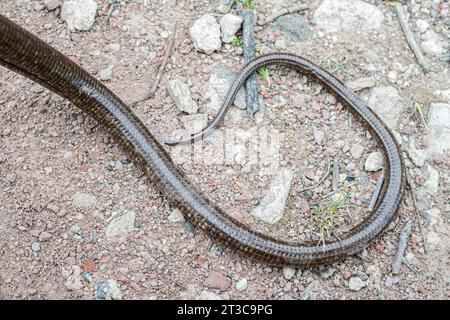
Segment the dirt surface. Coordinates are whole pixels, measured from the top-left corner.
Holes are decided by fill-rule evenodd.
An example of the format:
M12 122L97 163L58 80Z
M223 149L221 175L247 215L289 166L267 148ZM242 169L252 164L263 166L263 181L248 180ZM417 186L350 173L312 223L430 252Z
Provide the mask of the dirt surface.
M425 213L417 212L409 190L396 218L381 237L360 254L329 266L297 270L293 276L289 270L270 266L242 257L187 222L174 222L168 219L174 209L100 126L71 104L19 75L0 68L0 297L7 299L99 299L98 288L105 280L116 280L123 299L190 299L218 297L229 299L448 299L450 294L449 252L449 153L427 159L440 173L439 191L433 198L416 195L417 204ZM319 182L333 159L339 163L341 192L351 191L351 196L340 211L337 232L329 237L341 236L370 213L367 208L381 171L369 172L363 169L367 156L378 149L376 142L359 122L330 94L318 84L291 70L270 67L271 85L259 77L258 81L267 109L257 127L279 133L279 166L291 168L295 175L283 219L276 225L262 223L248 213L265 194L273 176L278 171L242 163L215 163L217 145L210 141L198 142L206 148L199 162L181 161L180 166L197 187L232 216L259 231L282 239L319 242L320 236L314 215L333 190L331 175L316 188L303 192L304 188ZM221 50L209 55L196 52L187 30L203 13L216 12L217 1L152 1L149 8L140 1L121 1L110 20L110 30L104 31L103 22L109 9L109 2L97 0L99 7L93 28L86 32L71 32L60 16L60 9L48 11L40 0L28 1L4 0L0 5L0 12L67 55L98 78L100 71L113 65L112 78L103 82L128 104L137 101L145 95L158 69L174 20L179 21L175 46L156 97L136 104L132 109L161 142L174 136L181 127L182 117L167 90L169 80L178 79L188 84L193 98L202 112L211 115L202 96L214 66L226 66L237 72L243 64L242 52L234 46L222 44ZM419 102L426 114L431 103L442 101L434 92L450 88L448 63L426 54L430 69L426 75L421 72L405 40L392 4L380 1L372 1L385 17L382 28L351 35L322 35L311 21L320 1L309 1L310 9L301 14L312 30L305 41L292 41L282 32L270 30L270 25L256 28L256 42L262 53L284 51L302 55L331 72L344 82L370 76L375 79L377 87L395 86L402 98L403 107L399 122L394 129L404 148L413 138L419 146L425 146L426 127L413 108ZM412 21L423 19L447 41L448 1L421 1ZM400 232L406 220L412 221L413 226L400 275L391 272ZM109 239L107 229L113 219L134 212L135 219L132 229L119 241ZM232 108L221 129L248 129L256 125L240 109ZM425 167L413 164L405 154L409 178L417 191L426 181ZM290 1L257 1L257 14L268 15ZM400 71L399 80L392 85L387 74L399 64L410 69L409 74ZM365 147L362 155L356 159L349 151L354 143ZM371 88L357 92L368 101ZM441 15L432 16L433 2L437 3ZM424 246L431 234L440 239ZM248 285L241 291L243 277ZM437 208L437 215L426 213Z

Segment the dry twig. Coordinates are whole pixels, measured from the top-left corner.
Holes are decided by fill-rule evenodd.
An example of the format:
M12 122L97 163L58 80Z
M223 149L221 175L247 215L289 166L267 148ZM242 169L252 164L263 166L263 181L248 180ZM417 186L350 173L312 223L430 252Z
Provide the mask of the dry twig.
M309 8L308 4L299 4L289 8L284 8L269 16L268 17L259 19L258 24L259 25L261 26L267 24L284 15L293 13L309 9Z
M396 254L394 260L392 264L392 273L395 274L399 274L402 263L405 250L407 246L408 240L410 236L412 228L412 223L408 220L405 224L400 234L397 253Z

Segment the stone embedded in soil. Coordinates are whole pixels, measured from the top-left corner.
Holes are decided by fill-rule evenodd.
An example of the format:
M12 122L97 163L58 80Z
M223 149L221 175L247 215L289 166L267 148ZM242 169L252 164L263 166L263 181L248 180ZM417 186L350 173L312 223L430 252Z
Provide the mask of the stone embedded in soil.
M417 28L419 32L423 33L428 29L429 25L427 21L422 19L417 19L416 24Z
M107 227L105 233L108 240L113 241L120 241L126 239L130 232L134 230L135 216L135 212L126 211L121 214L113 219L111 221Z
M219 272L215 271L210 271L209 275L208 276L205 280L203 284L206 287L212 289L217 289L222 291L227 289L231 284L231 279Z
M310 33L310 27L306 21L301 15L297 14L287 14L289 15L284 15L280 17L274 22L273 22L269 28L269 32L281 31L286 37L289 42L294 41L303 41L307 39Z
M222 17L220 21L221 35L222 42L227 43L231 43L232 39L236 34L237 32L241 27L243 21L242 17L231 14L227 14Z
M62 5L62 1L60 0L44 0L43 3L46 8L50 11L54 10Z
M359 291L367 285L365 283L361 278L357 277L351 277L349 281L349 289L353 291Z
M373 152L371 153L370 153L366 160L365 165L365 170L370 171L377 171L383 168L384 161L383 154L380 152Z
M221 45L220 33L220 26L217 22L214 16L210 14L206 14L201 17L195 21L195 22L189 30L189 33L195 48L199 51L208 54L210 54L219 49Z
M111 80L112 76L113 65L111 65L106 68L101 70L100 70L98 75L99 75L100 80L105 81Z
M95 196L80 192L76 192L73 197L73 203L72 201L73 206L78 208L85 209L91 209L95 208L97 203L97 199Z
M284 168L280 168L278 174L273 178L268 191L261 201L259 205L251 210L251 214L257 218L269 224L276 224L283 216L286 201L289 195L293 178L293 173L290 169Z
M439 56L446 53L448 45L438 34L431 30L428 30L423 36L424 41L422 41L421 45L424 52L430 55Z
M246 290L248 283L248 282L247 278L243 278L237 282L236 285L236 290L240 291L241 292Z
M283 266L282 272L285 279L290 280L295 276L296 272L296 268L292 266L285 266L284 268Z
M168 220L173 223L184 222L185 220L185 219L181 212L178 208L177 208L172 211L172 213L168 216Z
M428 143L427 151L431 154L442 154L445 150L450 151L450 104L442 103L432 103L429 110L428 131L427 139Z
M102 300L121 300L122 298L122 293L120 288L118 284L115 280L110 279L97 285L96 294L96 298Z
M395 129L398 123L403 107L403 100L398 91L395 87L389 86L380 86L372 89L372 90L369 96L368 105L381 119L390 129Z
M365 78L361 78L349 81L346 82L345 85L355 92L365 89L371 88L375 86L376 85L376 81L374 77L363 77Z
M439 188L439 182L440 176L439 171L434 168L430 164L426 163L425 173L425 181L421 189L431 196L433 196L437 195Z
M426 159L427 159L428 155L424 150L418 149L416 148L415 141L412 137L406 149L407 152L409 157L415 165L419 167L423 166Z
M326 32L343 32L343 35L357 32L366 32L381 27L384 19L383 13L375 6L359 0L323 0L315 12L313 18L314 23L318 26L318 28Z
M361 158L361 157L364 152L364 147L358 144L352 144L352 145L350 149L350 153L354 159L358 159Z
M44 91L44 87L40 86L42 85L37 84L33 84L30 88L30 92L31 91L34 93L38 94L43 92Z
M213 69L205 89L203 92L202 96L206 103L207 112L216 115L223 102L225 96L235 76L234 72L228 68L219 66L213 67ZM238 93L233 104L243 111L246 107L245 94L244 88L241 88Z
M189 89L188 85L177 79L169 81L168 89L170 94L174 100L177 107L180 111L185 112L189 114L193 114L198 112L198 106L191 97L190 89Z
M41 248L40 242L33 242L31 246L32 251L37 252L38 252L42 249Z
M95 1L91 0L68 0L63 3L61 13L61 17L67 24L70 30L86 31L90 30L94 23L97 10L97 5Z

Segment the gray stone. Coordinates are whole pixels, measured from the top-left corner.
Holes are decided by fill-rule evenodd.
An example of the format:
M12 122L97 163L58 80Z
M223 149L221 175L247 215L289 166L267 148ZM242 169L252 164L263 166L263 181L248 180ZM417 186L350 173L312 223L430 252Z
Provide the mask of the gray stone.
M96 292L96 295L97 299L104 300L120 300L122 299L122 295L121 290L118 284L115 280L109 280L98 284Z
M125 211L120 214L118 214L115 218L111 220L105 231L106 236L108 240L113 241L121 241L125 239L128 235L134 229L135 217L135 212Z
M44 90L44 89L41 85L37 84L33 84L30 88L30 92L31 91L34 93L38 94L43 92Z
M374 77L366 77L357 79L349 81L348 81L345 83L347 87L356 92L361 90L374 87L376 85L376 81Z
M269 31L273 32L274 31L280 31L284 33L288 41L303 41L307 39L310 33L310 28L308 24L302 16L298 14L290 14L279 17L269 28Z
M349 289L353 291L359 291L367 285L365 283L361 278L357 277L351 277L349 281Z
M243 20L240 16L238 16L231 14L227 14L222 17L220 21L221 35L222 42L227 43L231 43L233 37L235 36L237 32L241 27Z
M240 291L241 292L246 290L248 283L248 282L247 278L243 278L237 282L236 285L236 290Z
M292 266L285 266L284 268L283 266L282 272L285 279L290 280L295 276L296 272L296 268Z
M423 166L425 161L428 157L427 153L423 150L417 149L415 144L415 140L411 139L406 149L408 155L414 164L419 167Z
M429 129L427 137L428 143L428 147L427 149L430 154L441 154L445 151L450 151L450 104L442 103L431 103L429 111L428 127Z
M41 248L40 242L33 242L31 246L32 251L37 252L38 252L42 249Z
M61 17L67 24L70 30L86 31L90 30L95 20L95 16L97 11L97 5L95 1L91 0L68 0L63 3L61 13Z
M429 25L427 21L425 20L419 19L416 21L416 25L419 32L423 33L428 30Z
M185 112L189 114L193 114L198 112L198 106L191 97L191 94L188 85L179 80L170 80L168 89L170 94L174 100L176 105L180 111Z
M172 213L168 216L168 220L173 223L184 222L185 220L185 219L181 212L178 208L177 208L172 211Z
M382 86L373 88L370 94L368 102L369 107L373 110L390 129L394 129L397 125L399 119L403 108L403 100L398 93L397 89L391 86Z
M62 2L61 0L44 0L43 4L47 9L47 10L51 11L56 9L57 8L61 6Z
M358 0L324 0L315 12L313 18L314 23L322 30L326 32L343 32L344 35L349 33L362 32L366 32L381 27L384 19L382 12L374 6L365 2Z
M383 154L380 152L373 152L371 153L370 153L366 160L365 165L365 170L370 171L377 171L383 168L384 161Z
M446 53L447 51L447 44L438 34L431 30L428 30L423 36L424 40L421 44L424 51L426 53L430 55L439 56Z
M257 218L265 222L270 224L274 224L278 222L283 216L286 201L289 195L291 187L293 176L293 172L286 168L281 168L277 175L273 179L271 183L268 191L261 201L259 205L251 210L251 214Z
M433 196L437 195L439 188L439 171L432 167L430 164L426 163L425 174L425 181L422 187L423 192L424 191L428 194L432 196Z
M73 197L73 206L78 208L85 209L94 209L97 203L97 199L95 196L80 192L76 192Z
M230 12L232 4L233 4L234 0L219 0L219 5L217 9L218 11L222 13L226 13Z
M208 112L215 115L220 108L224 100L226 94L235 76L232 70L224 67L214 67L211 74L207 85L204 91L202 96L205 101ZM233 104L243 111L246 107L245 96L244 88L241 88L238 93Z
M105 81L111 80L112 76L113 65L111 65L106 68L99 71L99 76L100 80Z
M364 147L358 144L352 144L352 145L350 149L350 153L354 159L358 159L361 158L361 157L364 152Z
M220 34L220 27L215 18L210 14L205 14L197 20L189 30L189 33L195 47L198 51L210 54L219 49L221 45Z

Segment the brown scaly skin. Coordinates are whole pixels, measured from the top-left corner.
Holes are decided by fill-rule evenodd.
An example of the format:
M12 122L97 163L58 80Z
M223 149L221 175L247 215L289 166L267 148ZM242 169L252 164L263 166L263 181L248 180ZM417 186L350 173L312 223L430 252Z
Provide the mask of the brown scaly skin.
M404 187L404 167L396 142L391 133L380 119L350 90L330 74L303 58L293 55L280 53L261 56L249 62L236 77L227 94L222 108L215 121L210 127L215 127L224 116L239 89L250 75L260 67L275 64L291 67L322 83L339 98L341 102L361 120L377 139L385 153L386 173L384 188L377 206L371 215L339 241L327 243L323 246L316 246L310 243L300 243L278 240L250 230L238 221L230 217L206 199L175 166L167 153L143 124L118 97L88 73L65 56L22 28L0 15L0 64L37 82L70 101L98 121L130 155L132 159L143 167L146 173L181 210L185 216L212 236L222 240L225 244L237 249L245 255L275 265L312 266L331 263L361 250L378 236L388 224L396 212L402 198Z

